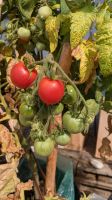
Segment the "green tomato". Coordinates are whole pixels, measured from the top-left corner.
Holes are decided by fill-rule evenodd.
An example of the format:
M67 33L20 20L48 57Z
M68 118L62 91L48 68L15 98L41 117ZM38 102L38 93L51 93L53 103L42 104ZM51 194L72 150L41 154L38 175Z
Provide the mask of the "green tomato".
M33 34L37 29L38 28L34 25L31 25L30 29Z
M64 133L65 134L60 135L55 138L56 143L59 145L63 146L67 145L70 141L71 140L70 136Z
M19 121L21 125L27 127L31 126L31 121L29 121L20 114L19 115Z
M36 154L40 156L45 156L45 157L50 155L52 152L54 148L54 141L52 139L48 138L44 141L41 141L35 140L34 145L34 149Z
M22 103L19 108L19 111L22 116L26 119L32 119L34 116L34 109L30 106L24 103Z
M45 50L45 44L40 42L37 42L36 45L37 50L40 51Z
M75 118L71 116L69 112L66 112L63 116L63 120L62 118L63 122L63 127L70 133L79 133L83 131L84 129L84 120L81 118Z
M68 85L66 86L67 94L65 94L63 101L65 104L73 104L78 100L77 96L77 92L76 91L72 85Z
M46 6L43 6L39 8L38 13L39 17L43 19L47 19L48 17L52 15L52 9L51 11L50 7Z
M31 33L29 29L22 27L20 27L17 32L19 38L24 41L28 41L30 39Z
M64 109L64 105L61 103L57 104L59 105L54 106L54 111L52 112L56 115L57 115L61 113L62 113L63 109Z

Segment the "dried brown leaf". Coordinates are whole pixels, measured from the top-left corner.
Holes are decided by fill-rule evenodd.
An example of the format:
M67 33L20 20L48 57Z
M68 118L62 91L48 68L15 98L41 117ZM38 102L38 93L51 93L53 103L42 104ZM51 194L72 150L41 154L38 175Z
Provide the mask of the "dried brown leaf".
M22 149L17 136L16 133L13 137L12 133L9 132L9 131L4 125L0 124L0 144L2 145L1 150L3 153L18 153L20 154L22 150Z
M17 171L18 162L16 161L11 162L13 163L8 164L0 165L0 200L2 200L7 197L7 195L16 191L16 188L17 184L21 181L17 178L16 169Z

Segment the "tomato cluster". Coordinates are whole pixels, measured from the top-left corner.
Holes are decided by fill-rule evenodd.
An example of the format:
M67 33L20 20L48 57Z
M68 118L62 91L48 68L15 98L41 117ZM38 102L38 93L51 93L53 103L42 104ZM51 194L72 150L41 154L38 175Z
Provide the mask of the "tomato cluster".
M13 84L17 87L21 89L25 89L27 90L22 102L19 108L19 120L22 125L27 127L30 126L33 131L35 137L34 142L34 148L36 153L41 156L49 156L52 151L55 145L59 145L66 146L70 141L70 134L75 133L83 132L85 130L85 126L89 126L86 124L89 123L86 119L86 112L85 108L78 110L78 101L79 97L76 90L73 86L69 84L65 84L63 80L56 78L53 79L52 76L47 76L46 72L40 76L39 72L35 69L29 70L26 66L23 61L19 61L13 65L11 70L10 77ZM48 126L46 131L43 127L44 127L47 120L49 113L54 121L56 131L52 130L51 136L47 135L49 131ZM35 127L38 127L32 129L33 120L37 114L39 120L41 125L43 126L37 126L38 122ZM62 126L61 128L57 121L55 125L55 116L62 115ZM38 99L34 105L32 102L35 97ZM90 99L90 102L96 106L97 103ZM39 105L43 105L44 109L40 111ZM29 93L29 87L32 94ZM41 115L44 115L46 110L46 114L42 117ZM33 94L34 90L36 94ZM92 111L93 115L93 109Z
M51 105L56 104L61 101L64 95L64 82L63 84L62 80L53 80L48 77L44 77L40 80L39 84L38 91L37 90L38 95L42 101L43 102L47 105ZM17 87L21 89L26 89L32 86L32 85L37 78L38 77L38 73L37 70L34 69L30 72L23 62L21 61L20 61L13 65L11 70L10 77L13 84Z

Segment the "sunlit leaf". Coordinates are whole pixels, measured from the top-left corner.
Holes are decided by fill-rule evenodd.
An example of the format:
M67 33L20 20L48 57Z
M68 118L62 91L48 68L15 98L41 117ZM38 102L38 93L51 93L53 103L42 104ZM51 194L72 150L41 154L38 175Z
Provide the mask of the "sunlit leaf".
M50 45L50 51L53 52L54 52L57 47L58 43L58 34L60 26L60 22L59 18L51 16L49 16L46 21L45 24L46 22L46 31L48 34Z
M70 40L71 46L72 48L76 48L78 44L82 41L83 38L89 30L93 21L95 20L96 15L93 8L91 7L86 7L76 12L71 14L71 23Z
M80 61L79 78L78 84L79 83L81 84L87 81L92 73L92 71L94 68L94 64L97 54L97 53L94 42L88 41L83 41L83 43L82 43L76 48L72 51L72 55L75 59Z

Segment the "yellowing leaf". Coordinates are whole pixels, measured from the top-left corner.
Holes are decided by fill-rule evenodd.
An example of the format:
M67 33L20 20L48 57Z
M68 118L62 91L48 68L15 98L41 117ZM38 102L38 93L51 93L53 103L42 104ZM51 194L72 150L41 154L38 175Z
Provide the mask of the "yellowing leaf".
M82 41L84 42L80 44L77 48L72 51L72 55L76 60L80 60L80 68L79 72L80 70L79 81L77 83L81 84L87 81L92 73L92 71L94 67L94 62L96 58L97 54L97 53L94 43L90 41Z
M46 31L48 34L49 39L50 43L50 51L53 52L54 52L58 44L58 34L60 26L60 22L58 18L57 17L49 16L46 21L45 23L46 25Z
M76 12L71 14L71 25L70 38L71 48L76 48L78 44L82 41L83 38L89 30L93 21L95 20L96 15L94 9L91 7L86 7Z
M111 75L112 75L112 19L109 20L109 21L102 24L102 26L98 27L98 30L96 34L96 41L98 52L99 58L98 56L100 71L101 69L101 74L105 77Z

